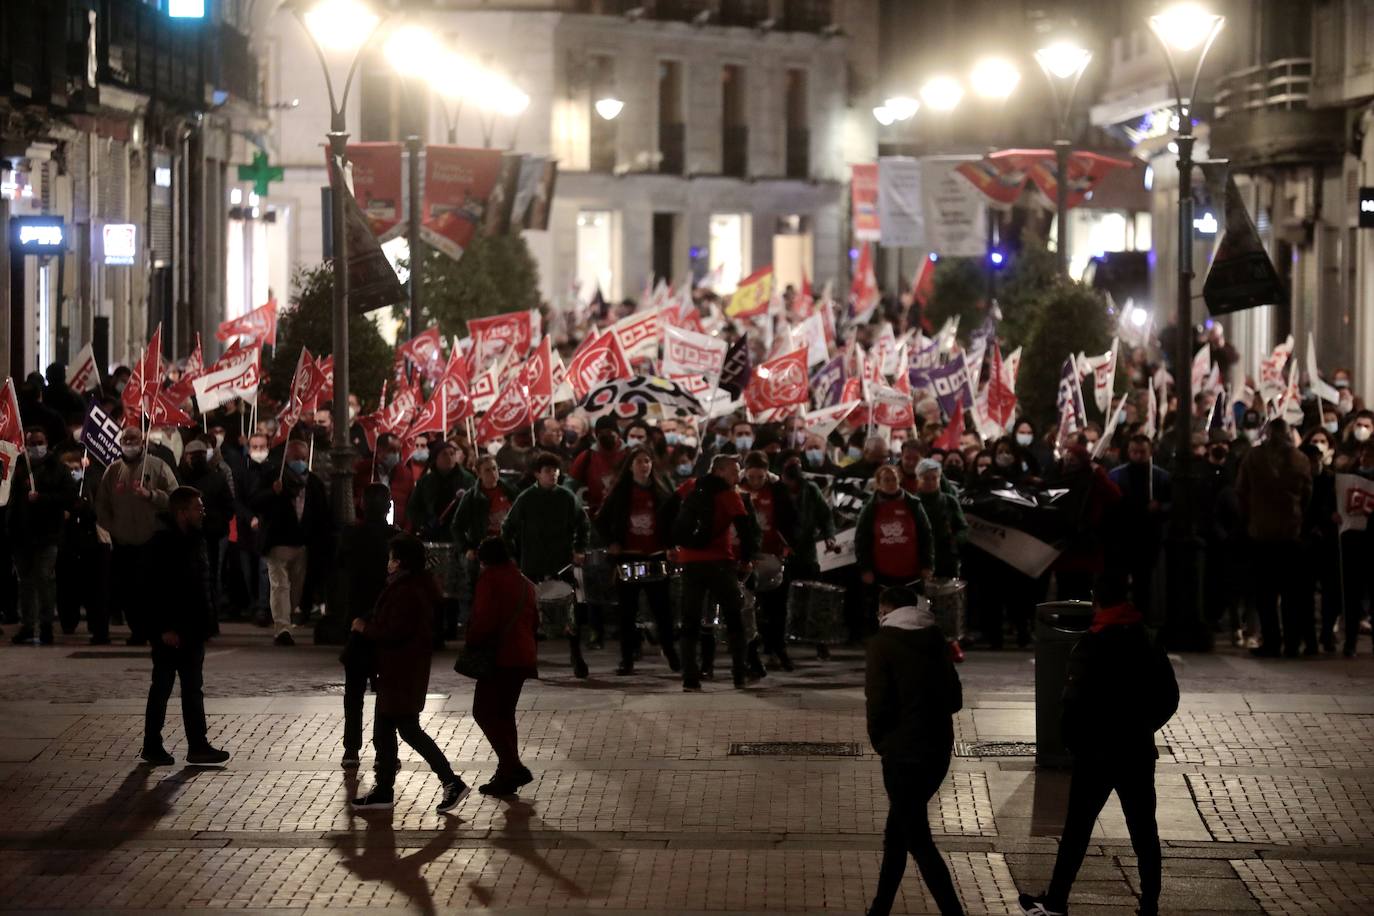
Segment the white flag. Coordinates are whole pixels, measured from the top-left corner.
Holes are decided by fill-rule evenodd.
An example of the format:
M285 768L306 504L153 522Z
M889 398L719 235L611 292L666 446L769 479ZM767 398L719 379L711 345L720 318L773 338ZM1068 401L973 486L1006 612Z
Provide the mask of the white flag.
M1318 369L1315 343L1313 335L1310 331L1307 339L1306 362L1306 369L1309 379L1309 386L1313 393L1319 398L1334 405L1339 403L1339 391L1321 378Z
M851 413L863 402L856 400L851 400L834 406L806 412L803 417L807 432L824 439Z
M685 376L699 376L709 379L719 377L729 345L723 339L672 326L665 326L664 331L664 353L662 363L663 374L669 378Z
M237 397L252 403L256 400L260 377L261 344L246 348L233 350L224 355L204 373L192 381L198 408L204 414Z
M1124 409L1131 392L1127 391L1122 396L1115 409L1111 411L1107 419L1106 426L1094 448L1092 455L1094 460L1098 460L1106 451L1117 428L1119 416Z
M93 388L98 388L100 384L98 369L94 357L92 345L88 342L78 354L76 358L67 370L67 383L70 388L78 393L83 393Z
M808 368L825 362L830 358L827 343L823 316L819 312L815 312L795 329L794 334L804 340L808 348Z

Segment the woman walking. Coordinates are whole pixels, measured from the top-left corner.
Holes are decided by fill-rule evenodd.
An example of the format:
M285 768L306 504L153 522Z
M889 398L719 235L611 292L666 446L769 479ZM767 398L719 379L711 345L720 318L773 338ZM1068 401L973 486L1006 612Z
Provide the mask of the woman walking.
M523 576L500 537L489 537L481 542L477 552L481 568L471 617L466 630L467 646L474 648L485 647L496 641L495 666L491 674L477 679L474 692L472 715L496 753L499 765L491 781L479 787L481 794L497 796L513 794L533 781L533 776L520 760L515 712L525 679L537 677L537 651L535 634L538 622L536 594L533 584Z
M430 674L434 614L440 597L439 589L425 567L424 544L412 535L401 534L390 541L386 583L370 620L354 619L351 630L361 633L376 647L377 694L373 736L376 784L371 792L352 801L354 809L394 808L394 779L399 768L397 735L417 751L440 780L444 791L437 810L440 814L454 809L471 791L454 772L442 751L420 725L419 714L424 709Z

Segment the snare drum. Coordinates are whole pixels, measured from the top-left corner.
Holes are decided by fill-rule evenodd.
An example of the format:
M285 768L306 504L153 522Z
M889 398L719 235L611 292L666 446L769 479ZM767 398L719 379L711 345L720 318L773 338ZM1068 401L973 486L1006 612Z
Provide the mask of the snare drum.
M935 578L926 583L924 591L930 602L931 608L938 625L947 639L956 640L963 636L966 602L966 582L958 578Z
M456 555L456 548L454 544L446 542L423 542L426 553L426 568L434 578L445 597L457 597L460 593L461 584L459 580L461 566Z
M541 627L546 637L571 633L576 623L574 618L575 592L572 586L560 580L552 579L539 583L536 587L537 602Z
M616 571L620 581L638 583L662 582L669 577L668 563L664 559L647 558L640 558L617 563Z
M848 635L844 617L845 592L842 587L818 581L796 581L791 584L787 606L787 635L790 640L823 645L844 643Z
M782 585L784 577L783 561L776 554L760 553L753 558L753 566L752 579L754 592L767 592L775 590Z

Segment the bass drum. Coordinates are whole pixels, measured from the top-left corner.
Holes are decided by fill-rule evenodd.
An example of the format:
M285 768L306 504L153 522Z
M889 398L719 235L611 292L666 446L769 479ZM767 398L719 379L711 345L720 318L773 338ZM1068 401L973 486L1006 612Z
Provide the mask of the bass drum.
M536 593L541 629L546 639L572 633L575 624L574 612L575 602L575 590L571 585L560 580L552 579L539 583L536 587Z
M782 585L784 578L784 569L782 559L775 554L759 553L753 558L754 567L751 576L753 592L767 592L775 590Z
M848 635L844 617L845 591L842 587L819 581L797 581L792 583L788 594L787 611L787 637L792 641L820 645L838 645L846 641Z

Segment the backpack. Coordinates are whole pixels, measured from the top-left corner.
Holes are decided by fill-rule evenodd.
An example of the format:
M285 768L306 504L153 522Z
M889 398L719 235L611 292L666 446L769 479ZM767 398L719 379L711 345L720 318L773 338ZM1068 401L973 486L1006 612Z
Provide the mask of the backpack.
M683 500L680 509L673 519L671 531L671 538L674 546L700 549L708 546L715 536L714 523L714 505L716 493L714 489L706 487L704 481L699 481Z

